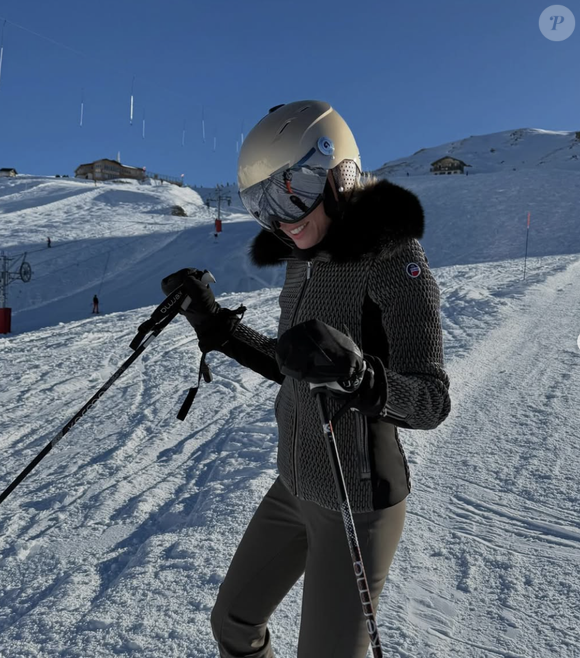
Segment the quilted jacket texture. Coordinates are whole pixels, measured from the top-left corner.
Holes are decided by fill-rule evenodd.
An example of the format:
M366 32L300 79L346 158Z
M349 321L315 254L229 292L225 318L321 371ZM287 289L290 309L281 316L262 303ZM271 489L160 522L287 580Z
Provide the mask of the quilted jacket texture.
M315 318L349 334L364 353L381 358L386 370L388 388L387 403L377 418L368 418L356 411L347 412L334 428L351 506L355 513L393 506L410 493L409 469L397 428L425 430L437 427L450 413L449 380L444 370L438 287L418 239L423 235L424 217L421 205L414 193L382 179L354 193L342 218L333 221L323 242L309 250L298 250L287 237L262 230L253 242L250 254L256 266L286 266L286 279L279 298L280 314L278 337L295 324ZM297 496L333 510L340 509L316 400L311 395L307 384L281 375L275 359L276 342L240 322L228 341L217 349L282 385L274 403L279 433L278 468L283 482ZM328 405L332 415L341 403L329 398Z

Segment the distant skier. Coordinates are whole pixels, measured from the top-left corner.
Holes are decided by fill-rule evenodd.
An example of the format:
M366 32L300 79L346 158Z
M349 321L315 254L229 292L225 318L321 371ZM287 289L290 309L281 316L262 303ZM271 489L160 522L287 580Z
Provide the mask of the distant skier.
M47 248L51 248L51 238L49 237L47 237Z
M96 294L95 294L93 298L93 308L92 313L99 313L99 300Z
M278 427L278 477L263 498L243 536L219 590L210 619L221 657L273 658L267 621L300 576L305 575L297 656L324 658L363 658L367 653L370 630L365 600L376 607L403 529L407 496L410 492L409 471L397 428L429 430L441 424L450 413L449 380L443 365L443 347L438 288L418 239L423 236L424 214L418 198L411 192L386 180L362 179L359 149L347 124L328 103L305 100L275 107L249 132L241 148L238 165L238 182L242 203L263 229L250 246L251 261L260 268L285 263L286 276L280 299L278 339L262 335L239 320L241 310L222 309L196 269L182 269L161 281L166 296L181 284L192 303L183 313L196 332L203 355L215 349L280 385L274 411ZM352 406L336 423L337 441L370 591L357 591L339 499L312 385L325 396L332 415L347 402Z

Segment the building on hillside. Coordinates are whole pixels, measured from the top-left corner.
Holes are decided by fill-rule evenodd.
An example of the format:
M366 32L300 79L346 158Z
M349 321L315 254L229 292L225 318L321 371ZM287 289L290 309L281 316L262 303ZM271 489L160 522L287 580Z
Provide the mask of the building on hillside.
M14 177L17 175L17 171L13 168L1 168L0 171L0 177Z
M82 164L75 169L75 177L90 180L109 180L122 178L126 178L138 180L144 180L146 177L146 172L144 168L140 168L124 165L117 161L108 159L102 159L86 164Z
M461 174L465 173L463 168L471 166L458 159L448 156L446 156L431 163L431 167L430 172L437 175L454 174Z

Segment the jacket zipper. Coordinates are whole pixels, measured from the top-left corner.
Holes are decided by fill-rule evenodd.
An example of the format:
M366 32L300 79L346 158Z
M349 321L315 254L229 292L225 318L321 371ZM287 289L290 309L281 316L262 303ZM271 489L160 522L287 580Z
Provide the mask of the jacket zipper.
M298 462L297 450L299 419L299 413L297 401L298 399L298 383L293 379L294 398L296 402L295 407L294 427L293 446L293 464L294 486L294 491L296 496L299 497L297 472ZM311 277L312 267L312 261L307 261L306 272L306 278L301 290L294 312L290 326L293 327L308 283Z
M362 479L367 480L371 478L371 470L369 450L368 439L368 422L365 416L359 412L355 412L359 418L359 422L361 425L361 430L359 433L359 442L362 461L361 472L362 470Z

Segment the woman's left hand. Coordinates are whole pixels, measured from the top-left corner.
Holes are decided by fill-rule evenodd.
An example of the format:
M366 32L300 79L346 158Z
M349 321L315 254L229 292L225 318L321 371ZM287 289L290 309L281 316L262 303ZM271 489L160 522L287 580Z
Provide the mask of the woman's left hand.
M349 336L318 320L309 320L293 327L287 331L277 340L276 357L281 373L300 381L309 382L312 394L322 393L335 398L352 398L353 407L367 415L378 415L386 403L387 395L387 387L386 374L382 362L376 357L364 355Z

